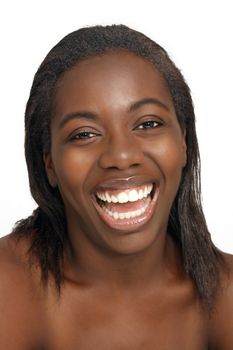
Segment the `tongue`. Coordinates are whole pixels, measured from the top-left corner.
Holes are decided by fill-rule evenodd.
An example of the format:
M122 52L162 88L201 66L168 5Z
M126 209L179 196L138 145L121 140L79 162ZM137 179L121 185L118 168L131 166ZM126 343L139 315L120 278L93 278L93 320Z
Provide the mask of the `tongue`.
M101 201L101 205L103 208L103 206L105 207L112 212L125 213L132 211L135 211L139 209L143 208L148 201L148 198L142 198L144 199L139 199L139 200L134 202L120 203L109 203Z

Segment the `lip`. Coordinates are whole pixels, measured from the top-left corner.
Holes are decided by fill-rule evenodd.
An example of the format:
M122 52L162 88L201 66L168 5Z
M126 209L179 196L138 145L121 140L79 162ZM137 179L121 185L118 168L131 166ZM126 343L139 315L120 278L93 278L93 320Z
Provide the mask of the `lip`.
M94 190L93 193L95 193L99 190L105 191L109 189L110 190L120 190L129 189L132 187L137 187L151 183L155 183L158 184L158 181L151 177L150 177L142 175L140 176L135 176L116 178L110 179L97 185Z
M154 180L149 182L148 178L143 180L143 177L139 178L135 177L134 178L130 178L126 180L122 178L123 179L114 179L110 181L103 183L96 188L104 190L112 189L127 189L141 185L151 183L153 184L153 191L152 189L153 196L151 199L150 203L143 214L140 215L133 218L120 220L121 219L115 219L108 215L100 206L97 202L95 194L92 195L92 199L95 208L101 220L109 227L115 231L119 233L127 233L134 232L148 223L152 217L158 200L159 192L159 182ZM119 184L121 185L119 188Z

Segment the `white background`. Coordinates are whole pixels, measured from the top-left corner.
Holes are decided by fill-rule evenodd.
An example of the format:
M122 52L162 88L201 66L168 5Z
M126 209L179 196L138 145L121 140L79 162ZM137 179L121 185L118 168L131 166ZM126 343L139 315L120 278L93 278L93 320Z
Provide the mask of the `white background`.
M128 0L66 1L9 1L0 6L0 97L0 159L1 163L0 182L0 236L9 233L15 221L30 214L35 205L29 193L23 146L24 140L24 111L33 77L37 68L48 51L66 34L83 26L99 24L125 24L144 33L162 45L181 69L192 91L197 119L197 126L202 162L202 177L203 203L207 221L214 242L222 250L233 253L233 208L232 204L233 192L232 180L233 176L233 56L233 12L230 1L187 1L150 0L132 1Z

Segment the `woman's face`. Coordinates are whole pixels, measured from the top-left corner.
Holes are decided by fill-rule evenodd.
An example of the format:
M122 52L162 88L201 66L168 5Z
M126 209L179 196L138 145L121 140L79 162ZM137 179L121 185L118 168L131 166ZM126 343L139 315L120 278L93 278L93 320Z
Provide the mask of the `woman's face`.
M44 156L47 174L52 186L58 186L64 202L70 235L77 235L78 239L88 239L89 243L118 253L134 253L142 251L156 242L157 237L166 234L169 213L180 183L182 169L186 161L185 133L181 129L177 120L171 96L165 82L161 76L149 62L131 53L119 51L87 59L65 73L59 82L55 98L55 109L51 125L51 152Z

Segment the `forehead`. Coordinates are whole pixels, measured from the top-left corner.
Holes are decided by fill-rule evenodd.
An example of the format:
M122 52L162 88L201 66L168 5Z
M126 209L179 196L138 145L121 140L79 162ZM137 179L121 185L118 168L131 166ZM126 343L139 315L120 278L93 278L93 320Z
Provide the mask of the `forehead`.
M73 105L79 105L84 108L91 106L96 109L96 104L103 104L107 106L108 102L111 103L111 107L129 104L135 100L147 97L154 97L163 100L173 106L172 99L166 83L162 76L154 66L148 61L128 51L117 51L104 54L100 56L91 57L82 61L65 73L58 83L55 98L55 106L62 114L69 112Z

